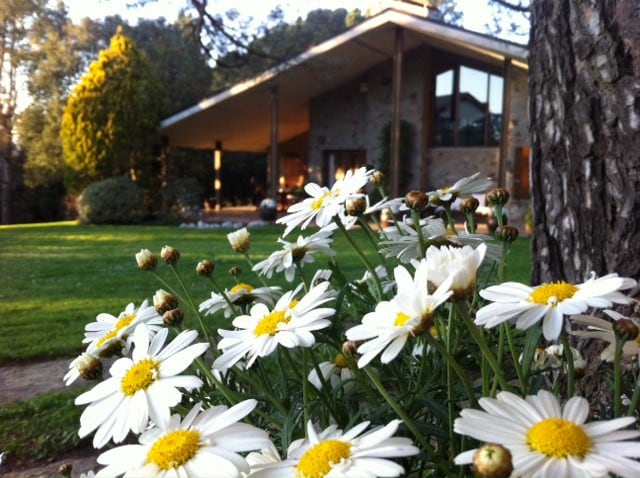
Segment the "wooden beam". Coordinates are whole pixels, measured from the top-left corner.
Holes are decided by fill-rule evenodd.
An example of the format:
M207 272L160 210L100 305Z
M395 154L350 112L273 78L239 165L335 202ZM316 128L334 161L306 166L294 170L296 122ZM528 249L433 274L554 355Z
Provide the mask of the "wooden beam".
M392 93L391 145L390 172L390 193L391 197L398 197L400 194L399 188L400 180L399 176L400 170L400 142L401 120L402 79L403 51L404 36L402 27L396 27L395 34L395 46L393 60Z

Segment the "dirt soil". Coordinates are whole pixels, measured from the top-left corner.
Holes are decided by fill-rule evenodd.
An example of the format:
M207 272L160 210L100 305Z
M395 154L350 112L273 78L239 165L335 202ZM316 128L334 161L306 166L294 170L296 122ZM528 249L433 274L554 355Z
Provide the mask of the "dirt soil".
M32 398L43 393L83 386L82 382L68 387L64 387L63 378L67 371L71 359L60 359L51 361L0 366L0 407L4 404ZM58 460L47 463L33 463L28 468L12 469L4 465L0 470L1 478L30 478L41 477L46 478L59 476L58 471L61 465L66 464L72 465L72 476L76 477L91 470L97 471L100 467L96 463L96 458L100 452L91 448L86 450L78 450ZM0 453L2 450L2 444L0 444Z

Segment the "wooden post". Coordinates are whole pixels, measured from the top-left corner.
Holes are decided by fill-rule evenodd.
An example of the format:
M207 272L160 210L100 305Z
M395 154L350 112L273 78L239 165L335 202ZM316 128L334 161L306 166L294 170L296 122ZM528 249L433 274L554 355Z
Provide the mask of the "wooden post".
M397 197L400 195L399 188L400 180L399 176L400 172L400 145L401 123L402 72L403 60L403 29L400 27L396 27L395 34L395 47L393 59L392 98L391 142L390 175L390 191L391 197Z
M510 114L511 96L510 92L511 84L511 61L509 58L505 58L503 65L503 87L502 110L501 139L500 143L499 158L498 185L503 188L506 183L506 166L509 150L509 132Z
M271 134L270 157L269 164L270 176L270 197L277 201L278 197L279 175L278 141L278 88L273 86L270 90L271 96Z

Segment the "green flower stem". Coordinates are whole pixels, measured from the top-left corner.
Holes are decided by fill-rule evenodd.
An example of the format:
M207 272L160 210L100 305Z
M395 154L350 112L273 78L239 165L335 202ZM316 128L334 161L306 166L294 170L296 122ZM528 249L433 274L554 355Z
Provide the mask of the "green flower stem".
M614 405L614 418L617 418L621 416L621 396L622 392L621 387L621 380L622 372L621 365L623 348L625 340L616 337L615 342L614 369L614 389L613 393Z
M387 235L384 231L381 223L377 215L372 213L371 217L374 222L376 225L378 233L386 240L388 240L388 236Z
M495 357L488 346L482 332L469 316L464 313L460 313L467 327L478 346L483 356L487 361L494 372L502 391L509 391L511 388L506 381L502 370Z
M335 221L339 228L343 233L348 241L367 269L371 275L375 285L378 296L378 300L382 300L383 294L382 286L381 286L379 278L375 272L375 270L371 264L367 257L358 246L346 229L344 225L338 216L336 216Z
M181 275L178 270L175 264L171 266L171 267L179 283L187 298L187 302L195 314L197 318L202 332L206 340L215 348L217 344L216 338L212 338L202 316L199 311L197 306L194 301Z
M629 407L628 410L628 415L630 416L635 414L636 409L638 405L638 401L640 398L640 372L636 378L636 383Z
M251 270L253 271L254 265L250 258L249 254L245 251L243 254L249 265ZM256 273L256 275L260 281L262 285L262 286L267 287L267 284L261 275Z
M259 390L263 397L276 407L281 414L286 417L290 411L282 402L278 397L273 394L271 386L260 379L258 373L254 373L248 369L238 373L240 376Z
M306 278L302 267L300 261L294 259L294 263L296 268L300 275L304 288L305 293L307 293L309 289L312 285L308 282Z
M475 216L475 212L470 212L466 214L467 220L467 227L468 229L471 234L475 234L477 229L477 226Z
M504 370L504 360L503 362L504 354L504 339L505 341L504 335L505 335L504 331L504 327L500 327L498 339L498 346L497 361L500 368ZM494 376L494 380L491 389L490 396L495 396L496 394L498 383L496 378Z
M455 445L454 422L454 392L452 370L451 362L447 360L446 365L447 398L449 443L450 445L449 449L451 456L455 456L457 454ZM453 327L454 307L450 304L447 323L446 340L446 351L449 356L453 355L452 347Z
M439 340L431 336L428 332L424 334L426 342L431 346L446 360L448 364L458 376L466 392L472 407L476 406L476 399L472 384L465 372L460 365Z
M435 456L435 450L423 434L418 429L414 423L400 406L387 391L378 378L370 369L369 367L365 367L364 370L371 382L386 401L411 432L422 447L424 451L433 456ZM438 465L445 477L448 470L440 461Z
M522 389L522 394L525 395L528 393L528 385L527 381L524 376L521 364L520 363L519 356L516 349L513 338L513 331L507 322L503 322L502 326L507 339L510 351L512 358L512 362Z
M308 388L309 384L307 379L308 371L308 359L306 351L306 348L302 348L302 376L301 380L302 382L303 404L303 408L304 422L306 425L309 421L309 409L308 405L309 401L309 392Z
M457 234L457 232L455 228L455 224L451 211L451 203L449 202L443 205L443 207L445 212L447 223L448 228L455 234Z
M227 401L231 406L236 404L240 401L234 396L235 392L230 389L224 382L217 380L211 371L210 367L205 364L202 358L199 357L194 360L200 370L207 379L216 386L216 388L220 391Z
M571 398L574 394L574 366L573 355L571 349L567 332L563 329L561 336L561 343L562 341L564 355L567 363L567 398Z
M186 302L186 301L182 295L176 290L165 280L155 271L151 271L154 276L167 290L169 292L173 294L178 298L180 302Z
M415 230L417 234L419 242L420 253L420 257L425 257L426 253L426 245L423 233L422 228L420 217L420 212L412 208L412 212L411 212Z

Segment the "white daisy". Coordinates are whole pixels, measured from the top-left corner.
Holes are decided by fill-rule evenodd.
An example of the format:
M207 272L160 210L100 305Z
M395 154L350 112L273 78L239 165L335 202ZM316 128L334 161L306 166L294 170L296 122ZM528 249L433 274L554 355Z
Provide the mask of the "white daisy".
M613 362L615 355L615 350L616 336L611 322L597 317L586 315L575 315L569 318L574 323L586 326L586 330L571 330L573 335L589 339L597 339L606 341L609 345L601 352L600 357L603 361ZM627 340L623 345L622 352L623 356L629 356L640 355L640 333L635 340ZM604 310L605 313L614 320L619 320L624 319L633 320L612 310Z
M93 442L95 448L102 448L112 437L115 443L123 441L130 429L136 433L140 433L148 426L149 417L158 426L162 426L169 420L170 408L180 403L183 394L176 388L193 389L202 386L202 381L195 376L186 376L178 375L190 365L192 361L206 351L208 344L202 343L190 345L197 337L197 331L183 331L163 349L169 329L163 328L151 340L147 327L142 323L134 330L132 358L124 357L114 362L110 369L111 377L76 398L76 405L90 404L81 415L80 437L86 436L97 429Z
M157 312L154 307L149 305L147 300L144 300L138 309L132 302L116 317L107 313L98 314L95 322L90 323L85 326L85 336L82 343L88 343L87 352L96 355L112 355L114 351L127 355L131 344L130 336L138 324L143 323L147 324L152 331L158 330L163 323L162 318Z
M409 337L421 334L428 331L433 322L433 314L436 308L451 296L451 279L443 282L433 294L428 294L428 284L430 279L428 275L428 263L423 260L416 264L416 271L413 277L403 266L395 267L394 274L398 292L392 300L379 302L374 311L367 314L362 318L362 323L346 331L347 340L359 341L364 340L368 341L358 347L358 353L362 354L358 361L358 367L363 368L380 353L381 363L388 363L399 354Z
M499 392L496 399L482 397L478 403L485 411L465 409L454 423L454 429L457 433L469 436L480 441L502 445L509 450L512 456L514 477L551 478L604 477L611 473L626 477L640 476L640 463L633 458L640 457L640 443L626 441L640 436L638 430L620 430L636 422L634 417L625 417L607 421L596 421L585 424L589 411L589 405L586 399L577 396L568 400L563 407L552 393L541 390L535 395L527 396L525 400L509 392ZM476 450L460 453L455 459L456 464L469 464Z
M238 283L230 289L225 289L223 295L212 291L211 298L204 301L199 305L199 311L207 315L212 315L220 310L224 310L224 316L228 318L234 315L237 312L229 306L229 302L236 306L244 306L256 302L272 306L276 298L281 294L282 288L275 286L255 287L246 283ZM227 301L224 296L228 299Z
M438 287L445 281L452 279L451 287L454 299L462 299L472 294L475 291L477 271L481 264L486 254L487 246L483 243L474 248L470 246L466 245L462 247L452 246L444 246L440 247L432 246L428 247L426 254L427 269L430 283L435 287Z
M256 264L252 270L271 279L274 272L284 272L285 278L288 282L292 282L295 277L297 266L301 267L306 263L314 263L314 254L321 253L331 256L335 256L336 252L330 247L333 240L332 236L336 226L332 224L307 237L299 236L295 243L291 243L279 238L278 241L282 245L282 249L274 252L266 259Z
M543 284L536 287L530 287L520 283L508 282L481 290L480 297L493 302L481 308L476 314L475 323L490 328L508 320L514 321L517 328L525 330L542 319L544 337L548 340L557 340L563 327L563 316L583 313L590 307L603 308L610 307L614 304L629 304L631 299L618 292L636 286L636 280L620 277L614 273L598 278L592 275L588 281L576 285L563 281Z
M315 367L311 370L308 376L308 380L316 389L321 390L323 381L330 384L333 390L343 386L346 393L354 392L355 383L354 381L356 377L355 372L350 368L347 360L343 354L338 354L332 360L319 363L318 366L322 380L320 378Z
M229 409L225 406L217 406L203 411L200 404L196 404L187 414L181 422L180 415L173 415L165 427L149 429L139 437L139 444L121 446L102 453L97 459L98 463L107 466L98 472L96 478L120 476L124 474L124 478L151 477L165 478L182 477L202 477L209 476L237 478L250 471L248 461L238 453L264 448L271 444L266 432L248 424L237 423L255 408L257 401L250 399L241 402Z
M480 173L478 172L471 176L463 178L457 181L451 186L442 188L428 193L431 200L437 204L451 202L459 197L485 192L492 184L494 182L490 178L480 179L479 177Z
M344 202L351 196L359 192L359 190L367 184L373 171L367 171L365 166L354 171L350 170L345 173L344 177L336 181L331 189L309 182L304 189L310 197L292 205L287 210L288 214L278 219L275 223L287 225L282 237L287 236L292 230L299 226L304 230L314 219L319 228L329 225L335 216L344 211Z
M322 282L312 288L299 301L294 298L302 288L302 284L295 289L284 294L272 309L263 304L257 304L252 307L249 315L242 315L235 318L233 324L237 329L232 331L221 329L217 330L222 337L217 347L224 352L214 361L213 368L223 372L243 358L247 358L246 366L250 367L257 358L267 356L274 352L278 345L288 348L309 347L315 343L315 338L312 332L329 326L331 322L326 318L335 314L335 309L320 306L333 299L334 294L328 290L329 282Z
M334 425L318 433L310 421L307 425L307 439L295 441L289 448L287 460L276 463L262 465L250 474L249 478L318 478L359 477L366 478L403 476L404 471L403 467L388 459L417 455L419 451L409 438L392 436L397 432L401 420L394 420L383 427L379 427L364 433L370 422L363 422L344 432Z

